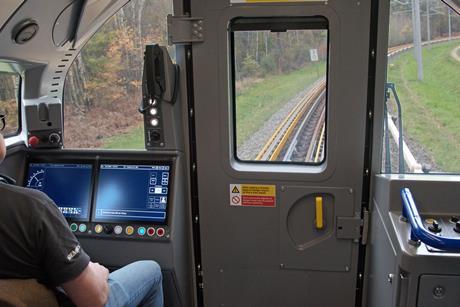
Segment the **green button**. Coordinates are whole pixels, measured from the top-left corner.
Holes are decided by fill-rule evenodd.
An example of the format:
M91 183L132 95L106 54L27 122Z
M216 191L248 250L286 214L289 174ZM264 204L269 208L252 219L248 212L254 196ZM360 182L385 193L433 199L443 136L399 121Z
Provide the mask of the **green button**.
M76 223L72 223L70 226L70 228L72 232L76 232L78 228L77 224Z

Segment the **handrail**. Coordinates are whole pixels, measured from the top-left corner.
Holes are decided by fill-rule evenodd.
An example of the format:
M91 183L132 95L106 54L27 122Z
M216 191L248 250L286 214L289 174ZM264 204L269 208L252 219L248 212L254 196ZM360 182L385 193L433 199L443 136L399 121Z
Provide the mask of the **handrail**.
M387 82L386 85L386 93L387 91L386 99L386 103L387 103L390 95L389 93L390 89L394 96L397 107L398 113L398 129L399 135L398 142L399 152L398 150L399 164L399 171L400 175L405 173L404 157L403 148L404 150L403 144L404 146L403 135L402 113L402 109L400 101L396 91L395 85L396 84Z
M431 247L443 250L460 250L460 238L455 238L441 237L434 234L425 229L421 218L417 209L417 207L410 191L408 188L401 189L401 194L403 205L403 217L407 219L411 226L411 240L419 240L427 245L431 246Z

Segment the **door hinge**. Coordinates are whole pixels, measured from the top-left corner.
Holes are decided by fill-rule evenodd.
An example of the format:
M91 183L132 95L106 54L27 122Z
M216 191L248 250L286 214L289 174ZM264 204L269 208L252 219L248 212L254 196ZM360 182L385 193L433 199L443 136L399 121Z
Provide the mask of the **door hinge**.
M368 221L368 212L366 209L363 213L363 218L359 215L352 217L337 217L336 230L336 235L338 239L350 239L359 242L359 239L361 239L361 242L364 246L367 242L367 235L369 222Z
M168 45L179 44L189 44L204 41L204 33L203 29L204 23L204 19L199 17L179 16L174 16L170 14L167 15L168 37Z

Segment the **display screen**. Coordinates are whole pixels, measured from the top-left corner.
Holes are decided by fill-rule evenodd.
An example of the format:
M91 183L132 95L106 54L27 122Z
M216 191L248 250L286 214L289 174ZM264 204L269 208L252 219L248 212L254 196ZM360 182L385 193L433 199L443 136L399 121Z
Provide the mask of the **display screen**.
M92 164L56 163L29 163L28 176L25 183L26 187L42 191L52 199L66 218L85 221L89 220L91 197L91 188L92 168Z
M170 165L129 165L101 164L99 172L93 221L147 221L163 223L166 221L166 215L168 204L168 196L170 176Z

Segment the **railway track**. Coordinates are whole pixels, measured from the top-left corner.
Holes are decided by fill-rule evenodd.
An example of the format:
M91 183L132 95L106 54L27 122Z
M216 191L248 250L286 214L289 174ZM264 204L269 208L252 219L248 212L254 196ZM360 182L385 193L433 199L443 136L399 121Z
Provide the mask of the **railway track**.
M311 89L281 122L256 157L255 160L266 161L282 161L297 162L318 163L324 159L325 145L325 122L326 110L325 106L326 96L326 81L324 78L315 82ZM421 168L409 150L406 144L404 144L404 152L405 160L412 172L420 172ZM388 55L389 58L409 49L413 48L413 44L406 44L388 48ZM449 40L449 38L443 38L434 40L429 43L440 43ZM399 136L392 132L392 136L398 144ZM460 39L460 36L455 36L450 39ZM422 45L429 44L425 41Z
M312 88L289 113L279 125L254 160L271 161L286 161L283 157L291 155L294 153L296 146L291 144L299 142L294 136L296 135L300 135L301 131L308 130L307 127L308 118L316 112L310 112L319 107L313 107L323 100L323 105L324 105L326 82L324 78L317 81ZM290 150L288 149L292 146L294 147ZM318 99L321 95L322 99Z

